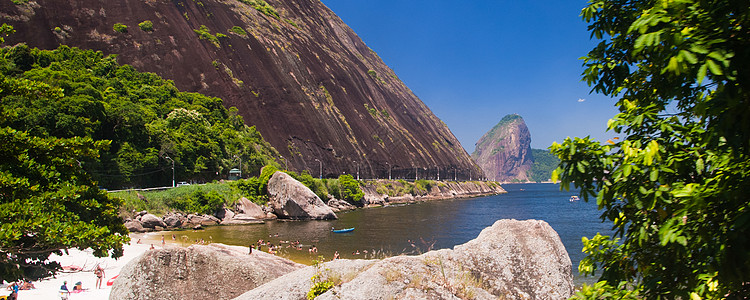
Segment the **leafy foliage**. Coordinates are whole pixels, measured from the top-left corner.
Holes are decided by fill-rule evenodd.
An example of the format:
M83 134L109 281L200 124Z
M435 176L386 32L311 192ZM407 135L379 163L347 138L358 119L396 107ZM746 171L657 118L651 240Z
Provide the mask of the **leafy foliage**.
M252 7L262 13L268 16L276 19L280 19L280 17L277 11L273 7L263 0L238 0L241 2L251 6Z
M146 32L150 32L153 31L153 24L149 19L138 24L139 28L144 31Z
M169 204L169 207L179 210L183 212L205 214L213 215L224 206L225 200L219 193L213 190L206 192L201 189L197 189L187 197L172 198Z
M126 33L128 32L128 26L121 23L116 23L113 25L113 29L115 32Z
M230 32L240 35L245 36L247 35L247 32L241 27L238 26L234 26L227 31Z
M200 40L207 40L211 43L217 48L221 48L220 42L217 36L213 35L210 30L206 25L201 25L198 29L194 29L194 32L198 34Z
M585 240L585 250L590 256L578 268L590 274L600 269L602 282L594 286L595 291L577 297L588 298L625 286L642 297L675 299L736 298L750 294L750 202L747 197L750 192L750 71L750 10L744 1L629 1L593 0L581 13L594 37L602 40L584 59L584 79L598 92L618 98L619 113L608 124L608 129L625 137L602 144L587 138L566 139L562 144L553 144L551 149L562 161L556 172L566 187L571 183L580 188L583 199L596 198L603 220L611 221L619 241L601 235Z
M335 283L331 280L326 278L324 272L329 272L329 269L322 270L322 265L325 261L324 256L320 256L312 261L316 271L314 275L311 277L311 281L312 285L310 291L306 294L306 298L310 300L314 299L319 296L326 292L335 286Z
M340 188L340 199L341 199L353 204L361 204L361 201L364 196L364 193L359 186L359 183L352 175L347 174L339 176L338 181Z
M0 99L0 126L7 126L40 137L90 137L94 140L111 140L111 147L97 158L89 157L82 161L82 165L103 188L118 188L132 186L160 186L172 184L172 163L163 157L168 156L175 161L175 179L187 181L208 181L221 178L242 159L242 174L258 174L261 167L273 161L279 155L262 137L255 128L246 126L235 108L225 109L220 99L193 93L179 92L172 82L150 73L140 73L128 65L119 66L114 56L105 56L101 53L62 46L52 51L33 49L21 44L13 47L0 49L0 73L17 84L6 88ZM28 92L35 87L46 87L43 92ZM15 89L20 92L8 94Z
M548 150L536 149L532 149L532 155L534 159L534 163L531 168L529 176L532 181L538 182L547 181L551 178L553 170L560 164L560 160Z
M99 151L107 147L109 143L102 141L95 142L90 137L77 137L65 139L51 137L41 138L3 126L0 131L0 201L0 278L11 281L21 278L34 280L52 275L62 267L57 263L46 259L52 254L62 254L62 250L70 248L93 249L96 256L105 257L111 249L113 258L122 256L122 244L128 241L127 232L117 213L122 200L107 197L106 192L101 191L80 166L78 160L84 157L95 157ZM2 94L47 94L61 91L44 85L26 85L26 80L4 77L1 86Z

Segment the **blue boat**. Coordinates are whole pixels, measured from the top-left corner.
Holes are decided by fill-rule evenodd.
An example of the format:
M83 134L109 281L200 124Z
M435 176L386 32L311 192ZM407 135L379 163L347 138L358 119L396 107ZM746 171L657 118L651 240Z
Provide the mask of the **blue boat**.
M343 233L352 232L355 228L353 227L351 228L341 229L337 230L333 228L330 230L334 233Z

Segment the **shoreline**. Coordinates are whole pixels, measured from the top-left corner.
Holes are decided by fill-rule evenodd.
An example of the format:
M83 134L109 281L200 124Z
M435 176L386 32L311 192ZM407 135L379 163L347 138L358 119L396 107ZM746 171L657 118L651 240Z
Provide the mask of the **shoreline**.
M84 250L72 249L67 250L67 254L61 256L53 254L48 259L59 262L63 267L70 266L80 266L81 271L62 271L53 276L32 282L36 289L24 290L19 290L18 299L60 299L60 288L66 280L68 289L71 293L69 300L95 300L108 299L113 286L107 286L107 281L119 274L122 269L128 262L149 250L150 243L135 244L138 239L145 239L157 233L150 232L148 233L130 233L131 243L123 245L123 256L117 259L109 257L96 258L93 254L93 250L89 249ZM105 274L100 289L96 289L95 284L97 279L93 269L98 263L103 267ZM81 281L84 291L75 293L71 292L75 283ZM0 295L6 295L11 292L4 288ZM155 249L165 247L160 244L154 244ZM167 243L166 247L172 246L172 243Z

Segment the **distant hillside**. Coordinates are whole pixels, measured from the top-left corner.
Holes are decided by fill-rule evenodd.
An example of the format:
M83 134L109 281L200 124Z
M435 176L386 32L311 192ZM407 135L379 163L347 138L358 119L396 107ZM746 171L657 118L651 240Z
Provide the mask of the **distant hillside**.
M533 158L530 145L531 141L531 136L527 127L522 117L516 114L511 114L504 117L490 130L482 136L476 144L475 151L472 153L472 157L484 172L488 179L492 180L508 182L521 181L530 181L529 174L533 164Z
M65 1L54 0L12 1L0 1L1 20L15 27L17 33L5 40L8 45L23 42L42 49L55 49L61 44L118 55L117 62L132 65L137 71L154 73L173 82L176 89L223 98L225 107L236 107L247 124L254 125L267 141L280 152L279 162L298 172L307 170L316 175L322 168L323 175L334 177L359 171L362 177L414 177L416 170L429 168L455 171L458 179L467 179L477 167L448 128L344 22L318 0L283 1L279 0L87 0Z
M532 149L532 154L534 163L529 173L529 177L531 181L537 182L541 182L550 180L553 170L557 168L557 167L560 162L559 158L550 153L549 150L543 149Z

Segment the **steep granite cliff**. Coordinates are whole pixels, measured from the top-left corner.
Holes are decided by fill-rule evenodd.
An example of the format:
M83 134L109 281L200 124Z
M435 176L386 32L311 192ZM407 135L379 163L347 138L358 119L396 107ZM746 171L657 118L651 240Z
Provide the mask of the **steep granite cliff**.
M321 168L324 176L359 171L363 177L386 177L388 173L401 171L407 177L413 168L439 167L456 170L458 179L468 178L476 166L450 131L346 24L318 0L281 1L238 0L37 0L19 4L8 1L0 2L0 19L16 28L17 32L6 40L7 45L25 41L29 46L50 49L62 44L101 51L107 54L118 54L118 62L134 65L139 71L153 72L174 82L179 89L220 97L226 106L236 106L248 125L255 125L263 135L283 156L282 163L294 170L309 170L316 175Z
M533 157L530 145L531 141L531 137L528 129L522 117L515 114L505 116L496 126L482 136L476 144L475 150L471 156L491 180L510 182L511 181L530 181L528 172L531 168L533 164Z

